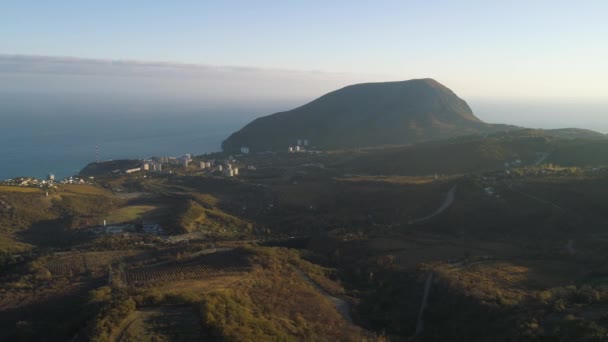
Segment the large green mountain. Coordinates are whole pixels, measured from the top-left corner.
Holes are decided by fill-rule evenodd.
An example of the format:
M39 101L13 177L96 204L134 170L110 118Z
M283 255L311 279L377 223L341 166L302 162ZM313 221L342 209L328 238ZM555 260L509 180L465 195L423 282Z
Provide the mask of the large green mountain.
M329 93L307 104L289 111L282 112L259 118L250 123L224 141L222 146L224 151L231 152L238 151L241 146L247 146L255 152L270 150L286 151L288 146L296 144L298 139L308 139L313 146L324 149L388 145L398 145L484 132L489 132L508 128L508 126L485 124L474 115L467 103L446 87L432 79L416 79L407 81L379 83L371 83L352 85Z

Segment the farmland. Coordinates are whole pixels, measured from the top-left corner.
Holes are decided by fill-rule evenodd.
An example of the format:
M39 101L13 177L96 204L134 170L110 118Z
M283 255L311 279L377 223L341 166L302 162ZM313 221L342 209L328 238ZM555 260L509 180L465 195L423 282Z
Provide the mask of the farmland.
M157 206L149 205L132 205L130 206L125 206L110 212L106 218L109 224L129 222L140 220L159 208Z
M277 338L287 340L403 340L413 335L427 278L433 274L424 322L429 327L421 335L421 340L445 340L461 327L469 337L480 337L484 330L469 322L475 320L500 332L485 340L506 336L541 336L567 327L570 314L581 324L602 323L597 313L608 301L608 293L601 289L606 283L606 192L607 176L597 171L567 170L541 166L476 174L350 174L326 155L312 156L267 156L279 161L232 179L206 175L198 170L176 168L172 175L159 174L115 176L97 186L59 186L46 197L40 190L19 192L0 189L0 223L6 275L1 279L0 315L28 321L28 313L54 311L59 300L76 305L65 312L83 311L83 316L72 315L73 325L54 330L49 335L69 340L77 334L84 340L176 339L172 329L208 334L211 339L244 340L246 335L262 340ZM105 219L109 223L130 222L134 228L127 233L101 234L97 226ZM50 330L34 317L18 332L32 331L33 340ZM141 221L161 224L168 237L146 234L140 226ZM435 217L414 224L415 219L434 213L454 187L453 202ZM353 323L339 314L325 292L343 302ZM8 331L6 340L15 340L18 331ZM15 327L19 321L8 321L2 327ZM516 330L523 325L543 329Z
M236 252L228 251L204 256L184 264L177 263L146 266L148 267L129 269L121 273L120 277L123 283L129 286L138 286L192 279L205 279L222 276L228 276L249 271L249 266L246 260Z
M42 193L42 190L36 188L28 187L12 186L4 185L0 185L0 192L7 192L28 193Z
M68 255L62 255L54 258L46 263L46 268L54 275L65 275L78 274L90 271L98 271L103 269L127 256L135 254L133 251L110 251L106 252L69 253Z

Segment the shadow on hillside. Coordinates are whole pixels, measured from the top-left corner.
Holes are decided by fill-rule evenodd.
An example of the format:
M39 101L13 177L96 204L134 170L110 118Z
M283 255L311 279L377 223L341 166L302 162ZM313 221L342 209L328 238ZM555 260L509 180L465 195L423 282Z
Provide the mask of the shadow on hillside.
M31 225L29 229L23 231L18 233L19 239L24 242L42 247L50 247L65 248L84 241L90 239L86 234L79 234L75 231L68 229L69 223L64 219L58 219L54 220L45 220L37 222Z
M103 279L96 279L83 286L75 287L64 293L58 293L54 296L41 298L25 305L0 311L0 341L69 341L95 313L85 309L85 304L90 290L103 284Z

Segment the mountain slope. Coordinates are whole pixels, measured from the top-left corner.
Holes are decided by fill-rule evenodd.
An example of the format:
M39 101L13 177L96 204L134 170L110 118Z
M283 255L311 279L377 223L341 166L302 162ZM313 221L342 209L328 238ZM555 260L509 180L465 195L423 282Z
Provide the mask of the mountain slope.
M225 140L222 145L224 151L231 152L236 151L242 146L248 146L253 151L277 150L285 151L289 145L294 145L298 139L309 139L312 145L321 148L336 148L404 144L495 130L499 128L484 123L475 116L465 101L461 99L449 89L432 79L416 79L402 82L371 83L352 85L329 93L305 105L289 111L258 118Z

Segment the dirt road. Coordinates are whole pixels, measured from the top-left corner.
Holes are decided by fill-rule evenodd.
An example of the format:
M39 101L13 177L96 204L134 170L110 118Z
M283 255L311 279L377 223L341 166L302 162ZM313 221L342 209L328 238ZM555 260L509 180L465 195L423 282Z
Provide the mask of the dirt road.
M457 185L454 185L448 192L443 202L440 206L439 208L429 215L426 216L421 218L411 220L409 223L411 224L415 224L427 221L440 214L450 207L453 203L455 199L455 194L457 189Z
M336 308L339 313L343 316L345 320L354 325L350 311L350 304L342 299L335 297L326 292L325 290L320 287L301 270L296 268L296 270L300 277L315 288L319 292L325 297L331 301Z

